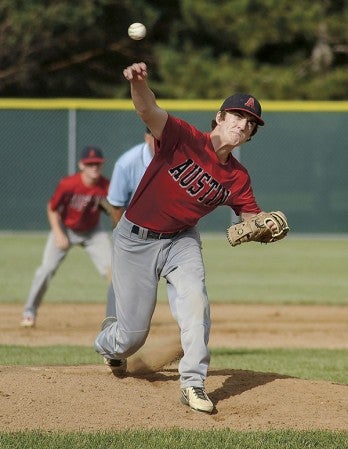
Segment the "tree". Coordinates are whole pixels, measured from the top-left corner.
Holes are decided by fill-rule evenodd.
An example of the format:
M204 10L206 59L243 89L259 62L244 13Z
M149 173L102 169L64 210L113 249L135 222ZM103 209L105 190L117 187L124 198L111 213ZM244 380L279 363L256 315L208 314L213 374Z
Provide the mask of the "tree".
M228 0L216 2L212 0L181 0L182 21L172 25L172 38L169 46L162 45L157 48L157 57L162 83L157 87L164 96L177 97L188 96L192 98L203 96L210 98L226 96L226 92L243 91L251 91L260 97L271 99L346 99L348 90L347 59L348 50L347 31L348 8L345 1L329 0L242 0L234 1ZM203 77L198 77L201 68Z
M348 86L347 65L348 43L348 7L343 0L202 0L78 0L2 0L0 4L0 94L4 97L124 97L130 95L121 70L132 61L144 60L150 64L151 84L159 97L174 98L221 98L234 91L249 91L263 99L293 99L338 100L347 99ZM134 20L146 23L149 35L142 41L131 41L127 36L127 28Z
M68 0L2 0L0 7L0 89L2 96L35 96L39 97L56 96L73 96L78 97L123 95L126 89L124 83L120 83L121 67L128 63L134 55L135 48L127 37L127 26L133 21L133 17L141 17L147 23L151 23L155 18L153 9L148 6L145 10L143 1L119 0L81 0L72 2Z

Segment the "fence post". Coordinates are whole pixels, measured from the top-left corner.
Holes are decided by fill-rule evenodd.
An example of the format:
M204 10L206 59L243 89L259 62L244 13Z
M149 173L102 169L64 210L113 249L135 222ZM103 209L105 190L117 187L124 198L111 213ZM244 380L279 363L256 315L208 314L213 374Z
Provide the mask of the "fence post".
M76 119L76 109L69 109L68 114L68 174L70 175L76 172L76 137L77 133L76 126L77 126Z

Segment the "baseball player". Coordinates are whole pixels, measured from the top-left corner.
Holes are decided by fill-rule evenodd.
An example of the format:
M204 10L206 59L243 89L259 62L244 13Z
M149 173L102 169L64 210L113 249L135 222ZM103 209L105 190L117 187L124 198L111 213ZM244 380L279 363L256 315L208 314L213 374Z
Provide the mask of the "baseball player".
M144 136L144 142L136 145L124 153L115 163L111 179L107 198L114 210L113 217L114 228L129 204L140 181L152 159L154 154L154 139L150 131L147 127Z
M100 200L108 195L109 180L102 175L103 165L105 160L101 150L93 146L87 146L82 151L79 163L80 172L64 178L60 181L47 206L47 212L51 230L49 234L43 256L42 264L36 271L24 309L21 327L34 327L36 320L37 312L50 281L72 246L77 245L83 246L101 275L111 281L111 247L108 234L101 229L100 222L101 209L99 205ZM108 296L108 301L114 301L113 289L109 287Z
M200 237L196 225L199 219L221 205L229 206L245 221L262 212L253 195L248 171L231 155L232 150L250 140L264 123L261 117L261 106L257 99L248 94L236 94L226 98L212 123L212 132L206 133L202 132L183 120L176 118L158 106L154 95L147 82L148 77L146 63L133 63L123 71L124 76L130 83L132 99L137 113L151 131L155 139L155 154L138 187L126 211L113 232L113 258L112 273L116 299L116 316L105 319L95 340L95 350L101 354L114 373L124 374L126 367L126 359L142 347L148 335L152 316L156 305L158 283L161 276L166 280L171 311L180 328L183 356L179 363L181 402L195 410L212 413L214 406L207 394L204 385L210 360L208 345L210 329L210 315ZM276 226L271 222L267 226L268 232Z
M144 142L138 144L126 151L115 163L109 187L107 199L112 209L110 214L112 217L114 228L129 204L140 181L152 159L154 154L154 139L150 131L147 127L144 136ZM109 294L106 310L106 316L115 316L115 303L114 296Z

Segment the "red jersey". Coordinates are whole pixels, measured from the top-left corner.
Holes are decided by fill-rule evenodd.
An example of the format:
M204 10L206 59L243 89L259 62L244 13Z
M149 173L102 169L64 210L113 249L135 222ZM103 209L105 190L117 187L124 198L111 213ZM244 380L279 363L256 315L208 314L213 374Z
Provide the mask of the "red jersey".
M58 210L61 216L61 220L66 227L78 232L83 232L90 231L98 225L100 217L100 211L98 204L100 198L107 196L109 181L106 177L101 176L97 184L90 186L86 186L82 181L81 173L77 173L63 178L58 185L53 195L50 200L50 205L52 210Z
M241 212L257 213L261 211L255 200L247 170L230 154L227 163L220 163L212 144L209 133L203 133L184 121L169 115L168 119L162 134L161 141L155 141L155 154L140 183L126 212L126 217L131 221L141 226L157 232L172 233L194 226L200 218L212 211L218 206L223 205L230 206L238 216Z

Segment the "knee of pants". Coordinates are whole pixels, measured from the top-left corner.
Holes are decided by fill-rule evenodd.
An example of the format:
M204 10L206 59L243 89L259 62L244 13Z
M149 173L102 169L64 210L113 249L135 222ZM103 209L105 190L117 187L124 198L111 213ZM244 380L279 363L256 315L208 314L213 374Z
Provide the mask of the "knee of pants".
M189 300L192 305L193 310L194 308L199 313L204 313L209 306L207 293L205 285L200 282L193 282L188 286L187 286L184 294Z
M115 335L113 329L108 329L102 332L96 337L94 347L97 352L104 356L107 356L113 358L126 358L134 354L137 350L141 348L145 342L148 334L148 332L140 332L134 333L120 332Z
M148 331L128 332L124 331L120 331L118 345L118 355L122 355L124 357L129 357L140 349L144 344L146 340L148 335Z

